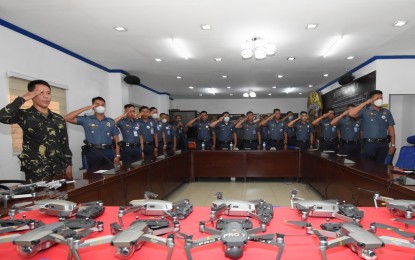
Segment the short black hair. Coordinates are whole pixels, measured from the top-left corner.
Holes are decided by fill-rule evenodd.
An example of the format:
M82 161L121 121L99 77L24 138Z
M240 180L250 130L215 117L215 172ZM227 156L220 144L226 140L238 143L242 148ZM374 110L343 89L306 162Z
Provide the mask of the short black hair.
M224 116L226 114L230 115L228 114L230 113L226 111L222 113L221 116Z
M141 108L140 106L139 112L142 112L142 110L147 109L149 108L146 106L142 106Z
M382 94L383 96L383 92L379 90L372 90L369 94L370 97L372 97L377 94Z
M204 110L200 112L200 114L205 113L207 114L207 111Z
M135 105L131 104L126 104L125 106L124 104L124 109L130 108L133 107L135 108Z
M335 112L335 109L332 107L328 109L328 111L332 111Z
M273 111L274 114L276 111L280 112L280 109L279 108L275 108Z
M346 105L346 108L352 107L356 107L356 105L352 103L350 103Z
M150 107L149 109L150 111L158 108L154 107Z
M160 116L160 117L164 115L169 116L165 113L161 113Z
M300 115L305 114L307 115L308 113L306 111L302 111L301 110Z
M245 117L245 114L241 114L241 117Z
M43 80L34 80L29 82L27 88L29 92L35 91L34 90L36 85L46 85L50 90L51 88L48 82L47 82Z
M179 114L178 113L175 117L175 118L180 117L181 118L183 117Z
M292 111L288 111L287 114L292 113L294 113Z
M104 102L105 103L106 103L105 99L99 96L92 98L92 102L93 104L96 100L100 100Z
M252 111L248 111L246 114L246 115L250 114L254 114L253 113Z

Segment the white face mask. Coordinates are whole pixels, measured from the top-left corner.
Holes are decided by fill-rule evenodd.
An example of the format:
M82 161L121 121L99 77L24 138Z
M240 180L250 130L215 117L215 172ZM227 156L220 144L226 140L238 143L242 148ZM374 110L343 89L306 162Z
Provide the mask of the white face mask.
M293 119L293 116L289 116L288 119L291 120Z
M230 118L231 117L224 117L224 121L225 123L229 122Z
M374 101L374 105L378 107L381 107L383 103L383 100L382 99L378 99Z
M161 123L165 123L163 124L167 123L167 118L166 120L165 118L161 120L163 122Z
M152 113L152 118L157 119L155 118L159 118L159 117L157 113L153 114Z
M96 113L100 114L104 114L105 112L105 107L103 106L96 106L98 107L94 107L96 108L94 109Z

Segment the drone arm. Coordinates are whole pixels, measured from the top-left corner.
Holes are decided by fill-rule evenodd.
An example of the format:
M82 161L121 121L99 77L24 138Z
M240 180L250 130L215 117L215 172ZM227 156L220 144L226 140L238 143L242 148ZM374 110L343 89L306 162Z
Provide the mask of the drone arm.
M333 217L337 218L338 219L343 220L347 222L354 222L354 219L344 215L340 214L336 212L334 214L333 212Z
M3 243L9 242L13 242L16 237L20 236L20 234L10 234L12 235L1 236L0 239L0 244Z
M250 234L254 234L258 232L265 232L266 230L266 224L262 222L261 222L260 226L257 227L252 229L247 230L247 233Z
M402 247L410 248L414 248L415 250L415 244L411 243L408 241L404 239L397 238L386 236L380 236L379 238L386 244L394 245Z
M86 247L99 245L108 243L112 240L114 236L110 235L106 235L104 236L95 238L86 240L78 246L80 247L78 248L84 248Z
M327 245L327 249L333 248L339 246L345 245L350 243L353 240L348 236L343 236L336 238L332 240L328 241Z
M284 239L284 235L282 234L277 233L276 235L272 234L262 235L250 235L249 240L255 242L267 244L272 245L276 245L278 248L278 253L276 257L276 260L280 260L285 246ZM275 242L273 239L275 235Z
M221 235L221 231L219 230L218 230L211 228L205 226L205 222L200 222L199 225L199 231L203 233L209 233L215 235Z
M140 211L138 210L144 209L144 206L140 205L136 206L131 206L130 208L126 209L123 208L125 207L120 207L119 211L118 212L118 219L121 227L122 226L124 225L123 222L122 218L127 214L136 211Z
M217 242L221 240L221 236L219 235L213 235L215 236L211 236L203 238L196 240L192 240L192 237L190 236L186 237L185 240L185 249L187 256L188 260L192 260L191 254L190 251L191 248L205 245Z
M224 212L228 209L228 205L225 203L223 203L219 205L215 205L211 207L210 217L210 221L213 221L219 218L220 215L224 214Z

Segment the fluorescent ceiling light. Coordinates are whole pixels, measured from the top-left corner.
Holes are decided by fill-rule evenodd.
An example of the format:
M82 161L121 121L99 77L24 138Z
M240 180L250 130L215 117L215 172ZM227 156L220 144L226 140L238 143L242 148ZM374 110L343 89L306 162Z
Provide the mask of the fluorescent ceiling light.
M345 59L350 60L354 59L354 56L349 56Z
M288 61L292 61L295 60L295 57L288 57L287 59Z
M319 26L318 25L317 23L310 23L312 24L308 24L306 27L306 29L315 29Z
M294 90L292 87L288 87L285 91L286 94L288 94Z
M201 25L202 30L211 30L211 26L208 24L205 24Z
M400 27L405 25L408 23L405 21L397 21L393 23L393 26L396 27Z
M161 62L164 61L160 58L155 58L155 61L157 62Z
M230 96L233 96L232 92L231 94L230 92Z
M227 89L230 89L231 87L232 86L227 86Z
M271 87L274 89L277 87L275 86Z
M222 75L222 78L227 78L229 76L225 75Z
M249 97L249 93L245 92L244 94L243 92L243 97Z
M188 51L184 46L181 40L175 39L177 38L172 38L171 41L171 43L176 51L179 55L181 57L187 60L190 58L190 55Z
M283 78L285 76L281 75L278 75L278 78Z
M340 35L341 36L336 36L330 43L326 49L324 51L322 55L325 58L330 55L334 53L339 47L343 41L345 37Z
M267 95L271 96L273 94L270 93Z
M213 95L215 95L216 91L214 88L209 88L208 91L210 93Z
M301 91L299 94L300 95L302 95Z
M324 74L323 77L328 77L330 75L328 74Z
M192 86L187 87L190 89L194 89L194 87Z
M129 31L124 27L118 26L113 28L115 29L115 30L119 32L124 32Z
M214 60L218 62L221 62L222 60L222 58L215 58Z
M178 79L179 79L183 78L180 76L175 77Z
M310 83L309 88L313 87L312 83L311 85Z

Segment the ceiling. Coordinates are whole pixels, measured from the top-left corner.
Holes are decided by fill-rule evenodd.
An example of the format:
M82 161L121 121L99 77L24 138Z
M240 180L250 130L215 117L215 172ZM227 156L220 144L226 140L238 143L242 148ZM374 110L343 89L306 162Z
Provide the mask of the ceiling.
M121 69L141 78L141 83L159 92L169 92L174 99L221 98L243 98L242 93L251 89L257 93L257 98L285 98L300 97L323 86L376 55L415 55L415 0L219 0L37 0L0 0L0 18L48 40L110 69ZM240 53L241 43L253 37L261 37L276 45L276 54L263 60L242 60ZM170 44L171 37L181 40L190 55L190 59L186 60L180 57ZM323 59L322 54L335 37L341 35L345 38L332 55ZM393 23L399 20L408 21L404 27L392 27ZM318 23L317 29L306 30L306 24ZM212 30L201 30L201 24L211 24ZM115 26L124 26L128 32L116 32ZM216 95L209 94L209 88L214 88ZM290 94L285 93L288 87L294 88ZM286 57L295 57L295 61L288 61ZM163 62L156 62L154 58L161 58ZM218 57L222 58L221 62L214 61ZM348 61L347 56L355 56ZM276 76L283 75L283 79Z

